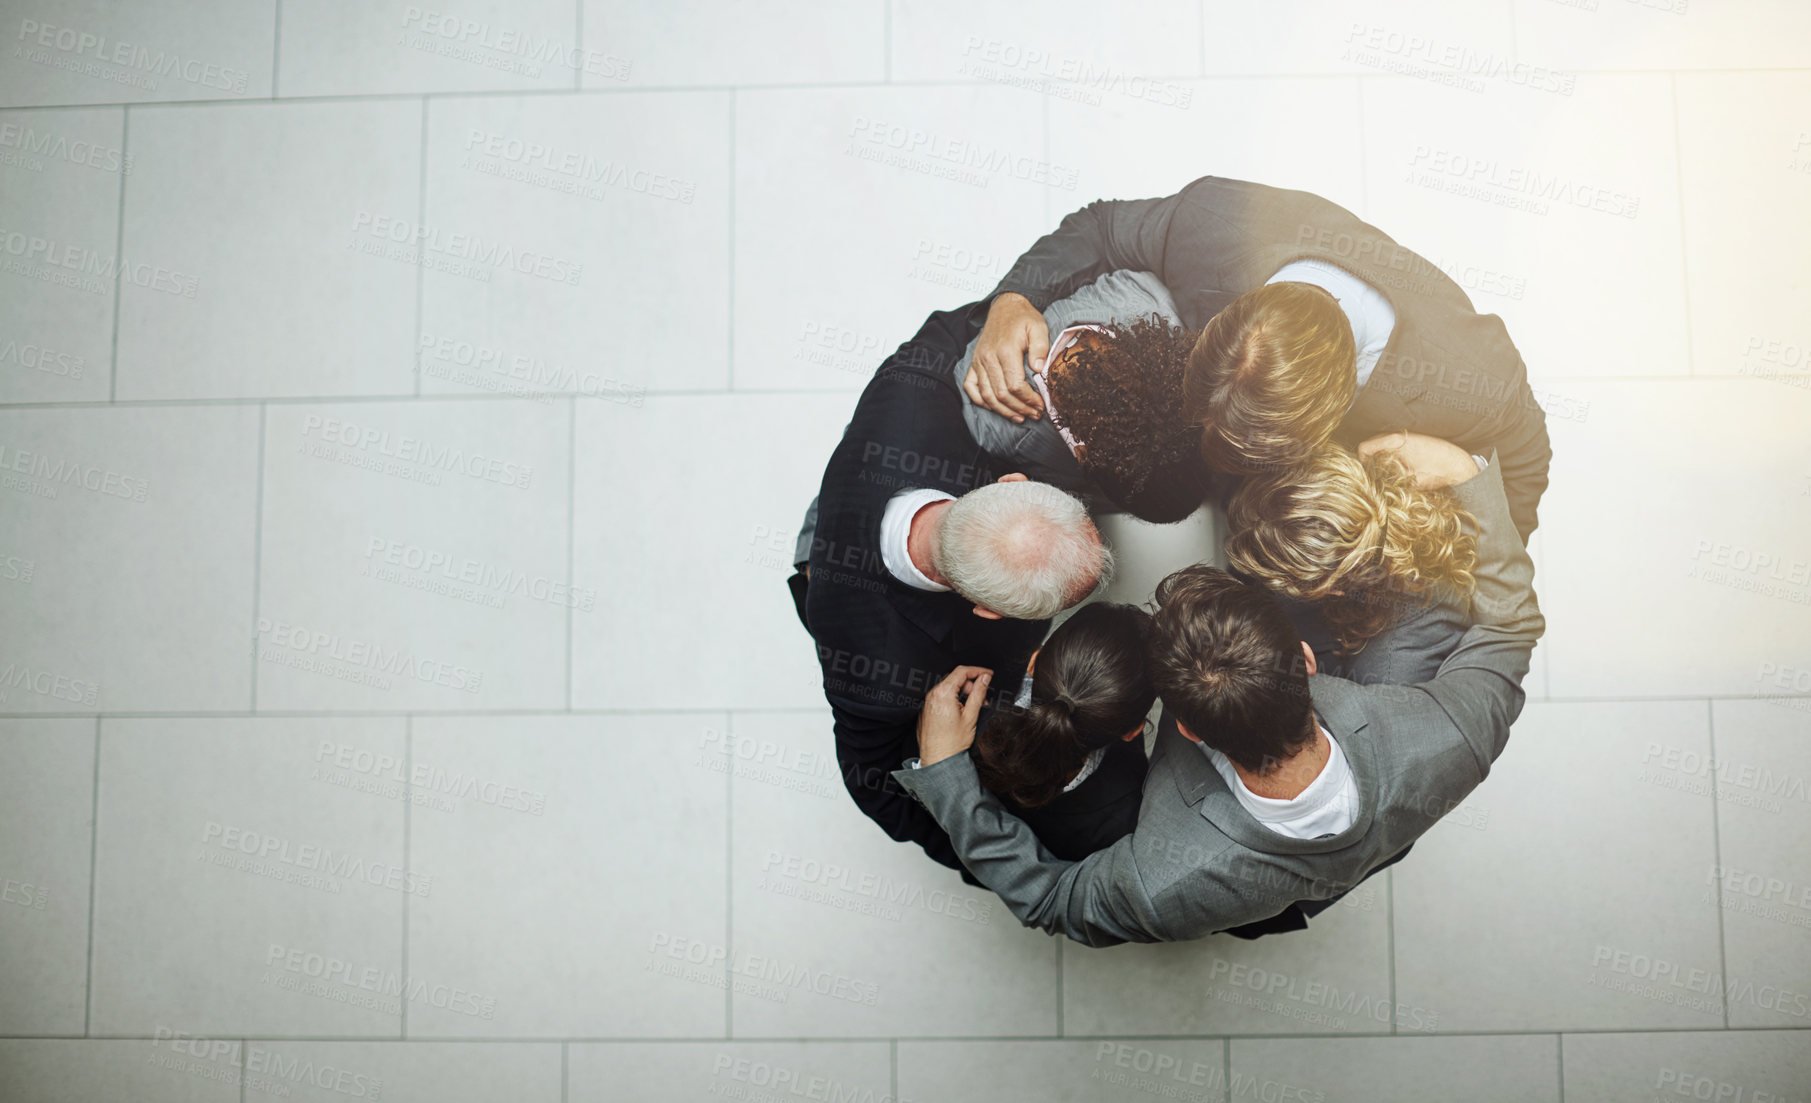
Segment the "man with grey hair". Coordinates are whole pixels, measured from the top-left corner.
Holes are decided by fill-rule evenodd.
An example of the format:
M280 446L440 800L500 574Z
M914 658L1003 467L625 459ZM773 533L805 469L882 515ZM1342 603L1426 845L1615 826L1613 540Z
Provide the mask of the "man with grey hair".
M1112 562L1082 502L1064 491L1014 472L950 501L927 527L928 552L935 579L974 603L977 616L1042 621L1079 602L1101 584Z
M1023 670L1045 635L1052 615L1089 597L1110 571L1111 558L1081 501L1057 488L1007 468L976 444L963 419L963 397L950 373L983 317L973 308L933 314L921 331L882 365L863 393L825 472L818 499L808 512L789 585L801 620L816 642L825 695L832 710L839 767L853 800L894 839L920 844L937 862L963 870L943 829L890 776L916 753L916 725L925 692L958 665Z

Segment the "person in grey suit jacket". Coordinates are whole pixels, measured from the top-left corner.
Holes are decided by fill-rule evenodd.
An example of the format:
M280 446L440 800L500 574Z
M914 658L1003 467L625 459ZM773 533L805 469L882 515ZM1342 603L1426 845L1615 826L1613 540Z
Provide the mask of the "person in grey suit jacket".
M1272 919L1298 904L1333 899L1400 854L1479 784L1503 750L1524 699L1521 684L1544 623L1531 586L1533 567L1511 518L1498 463L1481 470L1467 458L1469 469L1444 476L1477 524L1479 563L1469 604L1470 626L1432 679L1413 686L1361 685L1316 672L1316 662L1265 590L1207 566L1184 568L1159 589L1153 675L1166 705L1134 834L1079 862L1063 862L1039 847L1034 836L980 788L967 748L987 671L961 667L930 691L918 724L922 768L895 775L948 833L962 862L1024 922L1090 945L1185 940Z
M1202 425L1203 456L1218 471L1246 474L1295 461L1304 449L1331 438L1349 446L1377 434L1406 428L1454 442L1473 452L1497 451L1515 525L1524 540L1534 528L1552 454L1543 411L1529 386L1526 367L1500 318L1478 312L1459 285L1433 264L1337 204L1313 194L1227 178L1202 177L1171 197L1097 202L1074 212L1023 255L989 296L989 313L964 385L971 400L1015 419L1036 420L1044 404L1023 370L1027 353L1035 364L1047 351L1043 309L1114 268L1150 271L1170 290L1183 326L1202 331L1180 396L1186 416Z

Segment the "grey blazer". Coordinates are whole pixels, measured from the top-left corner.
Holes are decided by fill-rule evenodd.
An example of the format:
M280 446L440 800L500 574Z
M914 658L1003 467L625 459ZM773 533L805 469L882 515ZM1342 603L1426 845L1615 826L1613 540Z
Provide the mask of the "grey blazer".
M1087 323L1129 322L1153 313L1172 325L1180 325L1179 312L1169 292L1152 273L1119 269L1105 274L1066 297L1052 303L1043 311L1051 340L1070 326ZM1079 465L1048 416L1015 424L1011 419L970 401L964 404L964 419L977 444L1002 459L1022 461L1052 483L1072 492L1091 489ZM977 335L953 369L958 388L967 375L978 341Z
M1454 489L1478 522L1480 561L1470 607L1471 626L1431 680L1415 686L1360 685L1319 673L1309 680L1315 712L1347 755L1359 791L1359 815L1349 830L1327 838L1300 841L1273 833L1246 814L1204 754L1165 717L1160 727L1135 833L1077 863L1060 862L1039 846L1033 834L979 785L967 752L895 778L925 804L951 837L962 861L1024 922L1090 945L1186 940L1275 916L1293 902L1327 899L1348 889L1422 835L1480 783L1503 748L1525 698L1520 685L1545 624L1531 586L1533 567L1510 515L1498 463Z

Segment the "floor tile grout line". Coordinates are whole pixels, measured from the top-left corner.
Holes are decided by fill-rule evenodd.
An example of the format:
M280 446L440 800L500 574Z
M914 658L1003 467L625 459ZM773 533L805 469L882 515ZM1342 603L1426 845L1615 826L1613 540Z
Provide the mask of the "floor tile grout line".
M1386 871L1385 887L1387 916L1387 954L1389 973L1390 1013L1390 1034L1398 1034L1397 1012L1397 985L1396 952L1394 924L1393 868Z
M258 714L258 679L260 658L261 634L258 627L261 610L261 552L262 508L265 477L265 456L267 409L261 403L258 409L258 439L254 502L254 543L252 561L252 607L250 647L250 713Z
M576 399L569 402L568 431L568 530L566 570L566 583L570 592L575 585L574 575L576 536ZM569 713L573 708L574 690L574 602L567 601L565 611L566 707Z
M735 359L736 261L736 213L737 193L736 182L739 117L739 103L736 91L732 90L728 98L729 125L727 185L727 279L726 318L727 335L726 346L726 387L728 393L736 393Z
M404 779L403 822L403 881L406 890L412 870L412 824L411 807L413 803L411 790L413 739L413 714L404 714L403 775ZM399 1041L408 1041L410 893L405 891L402 895L400 950L401 997L399 1001Z
M1208 31L1207 0L1199 0L1197 7L1198 30L1197 39L1197 59L1198 77L1205 77L1207 73L1207 62L1206 39Z
M804 81L742 84L623 85L618 87L445 89L427 91L326 93L309 95L253 96L204 99L0 104L0 111L70 111L130 107L163 109L334 102L376 102L414 99L425 96L439 99L676 94L731 91L770 92L889 88L1000 87L996 81L952 77L903 80ZM1356 74L1343 71L1302 71L1290 72L1140 73L1149 82L1331 82L1350 78ZM1767 74L1799 75L1811 71L1811 67L1774 66L1671 69L1664 68L1603 70L1571 69L1565 71L1576 76L1619 78L1670 76L1677 74L1753 76ZM1365 73L1367 79L1389 80L1411 88L1422 78L1409 74Z
M415 294L413 389L416 399L422 396L423 354L422 342L424 319L425 278L426 265L422 263L424 250L418 248L415 266L417 270ZM419 144L418 148L418 198L416 227L426 226L426 203L428 172L429 114L429 99L424 95L421 99Z
M1726 868L1721 850L1720 833L1720 806L1717 793L1718 785L1715 709L1714 701L1706 699L1708 755L1711 775L1708 787L1711 797L1713 841L1713 860L1717 874ZM1730 985L1728 980L1723 885L1722 876L1715 877L1715 904L1717 916L1719 956L1719 981L1724 1029L1729 1029L1729 1003Z
M273 33L271 91L270 98L274 101L280 98L278 90L280 63L280 41L282 14L282 0L275 0L275 7L273 19Z
M584 0L574 0L574 46L578 63L574 66L573 91L583 91L584 60L586 56L584 33Z
M1056 1036L1011 1034L991 1035L903 1035L896 1040L929 1043L1059 1042L1131 1040L1148 1041L1276 1041L1357 1039L1385 1041L1437 1038L1553 1037L1557 1034L1580 1036L1640 1034L1645 1035L1709 1034L1733 1036L1744 1034L1800 1034L1811 1038L1811 1025L1755 1025L1723 1031L1698 1025L1651 1027L1620 1025L1600 1027L1442 1031L1420 1031L1405 1035L1357 1032L1314 1033L1284 1032L1263 1034L1221 1033L1185 1034L1135 1033ZM720 1036L442 1035L419 1034L407 1039L374 1035L244 1035L246 1040L283 1043L342 1042L416 1046L428 1043L456 1043L480 1045L550 1045L554 1044L597 1045L804 1044L875 1044L888 1041L892 1035L760 1035L726 1039ZM0 1034L0 1041L158 1041L159 1035L111 1033L90 1035L40 1033L36 1034Z
M1223 1089L1223 1103L1232 1103L1231 1091L1232 1073L1232 1066L1230 1048L1231 1036L1222 1037L1223 1049L1223 1067L1222 1071Z
M429 716L513 717L536 716L688 716L699 717L719 715L727 711L760 715L822 713L826 707L822 703L766 706L699 706L691 708L653 707L547 708L381 710L377 709L155 710L0 712L0 719L36 720L55 719L102 719L299 718L392 718L406 715ZM1799 695L1753 696L1734 695L1707 697L1701 694L1693 696L1628 696L1545 698L1531 696L1530 700L1542 704L1635 704L1722 701L1768 703L1789 702L1811 704L1811 696Z
M1693 340L1689 269L1688 237L1685 208L1685 189L1683 181L1683 149L1680 130L1677 72L1668 73L1673 127L1676 201L1679 238L1682 305L1681 315L1685 331L1684 335L1688 376L1696 377L1695 349Z
M1563 1048L1564 1032L1556 1032L1555 1036L1556 1042L1556 1056L1558 1088L1557 1103L1564 1103L1565 1097L1564 1056Z
M84 999L84 1017L83 1036L88 1037L91 1031L94 967L93 963L96 887L98 871L98 848L101 739L102 719L97 715L94 726L91 807L90 871L87 916L87 972Z
M734 896L733 863L734 848L733 785L735 767L733 755L725 772L725 949L726 958L732 969L736 960L734 949L733 901ZM734 1038L733 1009L734 983L725 983L725 1020L724 1035L726 1040ZM724 712L722 717L726 735L731 741L725 745L732 746L736 733L734 712Z
M602 394L589 394L570 391L468 392L451 391L423 393L288 395L246 395L166 399L152 399L0 402L0 410L32 411L49 409L204 407L264 404L280 405L404 403L414 401L536 402L545 405L557 400L579 399L633 406L637 403ZM859 394L860 387L748 387L649 389L638 391L633 397L640 400L737 397L746 395L851 398ZM1651 376L1615 375L1550 377L1542 384L1625 385L1744 381L1757 387L1769 382L1747 373L1677 374ZM1788 372L1772 378L1783 379L1811 381L1811 372Z
M118 262L123 255L123 235L128 171L117 173L119 189L117 207L114 289L112 308L112 335L110 357L109 403L113 403L117 396L118 359L123 265ZM121 145L122 169L130 163L129 133L130 107L123 107L121 113Z

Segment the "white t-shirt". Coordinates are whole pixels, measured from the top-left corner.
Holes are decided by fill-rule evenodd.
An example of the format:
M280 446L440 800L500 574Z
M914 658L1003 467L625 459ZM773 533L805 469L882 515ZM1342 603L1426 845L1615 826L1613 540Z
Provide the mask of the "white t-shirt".
M920 509L936 502L954 499L952 495L932 489L919 488L899 491L889 500L883 512L880 534L880 547L883 563L896 579L917 589L934 592L947 592L951 588L934 582L913 564L909 552L909 534L912 520Z
M1301 260L1286 265L1267 281L1267 285L1282 282L1305 282L1321 288L1334 296L1351 324L1357 349L1356 366L1356 385L1362 390L1372 374L1387 343L1395 322L1394 310L1382 294L1366 282L1334 265L1315 260Z
M1283 836L1300 839L1314 839L1343 832L1355 822L1358 806L1358 794L1355 779L1345 755L1337 741L1322 727L1330 745L1329 759L1317 777L1295 798L1285 800L1257 796L1247 788L1229 759L1204 744L1197 744L1224 779L1229 789L1245 810L1264 827Z

